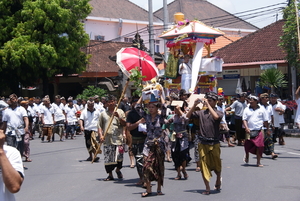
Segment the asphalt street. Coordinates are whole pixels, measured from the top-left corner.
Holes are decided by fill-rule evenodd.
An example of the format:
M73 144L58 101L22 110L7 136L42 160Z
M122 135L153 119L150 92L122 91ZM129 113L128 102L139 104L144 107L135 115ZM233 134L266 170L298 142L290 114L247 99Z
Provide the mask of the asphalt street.
M85 146L83 135L78 136L73 140L67 140L64 142L57 141L58 137L56 134L56 141L52 143L41 143L40 139L36 138L30 142L31 154L32 162L26 162L25 179L21 189L15 196L17 200L22 201L79 201L88 200L92 201L104 200L108 201L113 200L131 201L144 199L151 200L198 200L251 201L255 200L266 201L300 201L300 176L299 172L300 168L300 138L285 138L286 145L282 146L277 144L275 146L275 152L279 154L278 158L273 160L268 156L263 155L262 163L265 167L256 167L256 159L254 155L250 155L250 160L248 166L243 163L244 148L239 146L231 148L222 143L221 153L222 163L222 190L219 192L212 190L210 195L201 195L205 188L200 172L195 171L196 165L193 160L187 168L189 176L188 180L174 180L176 173L174 169L173 163L165 163L165 172L164 185L161 191L166 195L158 196L155 194L156 190L156 182L152 182L154 195L146 198L141 198L141 193L146 190L134 184L138 182L136 168L130 168L128 153L125 154L122 172L124 176L124 180L103 181L107 176L104 167L103 155L100 155L100 161L93 164L85 160L88 156ZM215 182L215 175L214 174L210 182L211 189L213 189ZM115 172L113 177L117 178ZM193 159L193 150L191 150Z

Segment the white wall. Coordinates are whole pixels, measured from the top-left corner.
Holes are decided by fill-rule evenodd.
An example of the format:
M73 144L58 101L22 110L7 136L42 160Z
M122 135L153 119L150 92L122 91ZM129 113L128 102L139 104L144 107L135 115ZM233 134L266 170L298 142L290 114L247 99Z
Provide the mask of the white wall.
M91 40L94 40L96 35L97 35L105 36L105 41L113 40L116 41L124 42L124 38L123 36L130 38L134 38L134 34L135 35L137 30L139 30L139 33L144 41L145 46L149 49L149 34L147 26L145 23L139 24L137 20L137 24L123 22L121 32L120 31L120 23L115 19L111 21L104 21L87 19L85 22L85 30L87 34L89 34ZM160 40L159 49L161 53L163 52L164 40L163 40L157 37L162 34L163 31L162 26L156 26L158 25L154 26L154 39L156 40ZM122 36L121 40L115 40L119 37L119 33Z

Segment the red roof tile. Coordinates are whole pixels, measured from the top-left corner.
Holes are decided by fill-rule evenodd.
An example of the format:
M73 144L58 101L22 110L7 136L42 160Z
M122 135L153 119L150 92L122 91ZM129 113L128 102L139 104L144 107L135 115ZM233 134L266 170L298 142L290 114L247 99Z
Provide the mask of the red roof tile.
M131 47L132 43L118 42L106 42L94 41L90 41L89 47L84 51L92 55L90 59L89 58L89 63L86 68L86 72L90 73L95 72L100 72L99 78L100 77L102 77L100 73L114 73L118 72L119 68L117 64L108 57L112 57L116 55L116 54L121 48L126 47Z
M274 61L285 60L286 54L280 46L279 48L280 38L283 33L282 28L284 24L284 20L280 20L266 27L244 37L218 50L212 53L214 55L223 58L225 64L232 63L246 63L255 62L270 61Z
M257 30L258 28L251 24L237 17L218 7L205 0L176 0L168 4L169 22L174 22L174 14L177 12L181 12L185 15L185 19L192 20L196 19L203 22L209 26L216 27L221 27L241 29L252 29ZM160 9L153 13L162 20L163 18L163 8ZM226 16L226 18L223 17Z
M211 45L210 44L211 49L211 53L231 43L235 41L240 39L242 37L238 36L231 36L223 35L225 36L221 36L217 38L216 39L216 43L215 43ZM203 57L207 56L208 53L205 47L203 50Z

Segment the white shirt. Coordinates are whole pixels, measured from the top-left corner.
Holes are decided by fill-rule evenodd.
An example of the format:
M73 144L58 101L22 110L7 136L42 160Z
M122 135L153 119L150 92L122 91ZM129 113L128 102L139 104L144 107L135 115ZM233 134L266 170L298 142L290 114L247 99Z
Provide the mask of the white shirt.
M104 111L105 111L105 110L102 103L100 102L98 103L94 103L94 108L100 111L100 113Z
M22 160L20 154L20 152L15 148L10 146L4 145L3 144L3 148L5 152L6 156L14 169L19 172L24 176L24 170ZM0 168L0 200L3 201L15 201L15 197L13 193L9 192L9 190L5 187L2 176L2 172Z
M43 105L42 103L38 104L34 103L33 109L34 111L35 116L38 116L36 117L40 116L41 112L41 107L42 109Z
M64 106L62 103L59 105L55 104L57 103L52 103L52 104L54 111L54 118L55 122L63 120L65 120L65 116L63 112Z
M191 64L187 63L184 63L180 64L180 65L178 73L179 71L179 74L192 74L192 68ZM183 67L182 69L180 68Z
M99 111L100 111L100 113L104 111L105 111L105 110L102 103L100 102L98 103L94 103L94 108ZM85 109L87 109L87 103L85 106Z
M73 123L77 122L77 119L75 114L78 110L77 111L75 105L71 106L73 107L69 107L69 105L66 105L64 110L66 114L67 118L68 125L76 125Z
M100 111L95 109L93 112L91 112L86 109L84 109L81 114L80 119L84 121L84 128L85 130L89 130L98 131L98 127L97 127L100 115Z
M264 121L268 121L268 117L265 111L265 109L258 105L259 108L255 109L257 110L253 110L253 108L249 107L249 106L244 109L243 115L242 119L247 121L248 127L251 130L261 130L263 126Z
M222 119L220 123L225 124L227 123L226 120L225 106L223 103L222 106L216 105L218 111L220 111L224 114L223 115Z
M44 114L44 123L47 125L53 125L54 123L52 114L53 116L54 112L54 109L52 105L50 103L50 108L48 108L45 106L44 105L41 109L41 114Z
M268 121L268 123L271 123L272 118L270 117L273 116L273 111L271 103L270 105L269 103L266 107L260 104L258 105L263 108L263 110L264 108L267 115Z
M16 131L17 131L21 134L19 135L24 135L25 133L25 125L24 120L23 118L28 116L26 111L25 108L18 106L14 109L10 108L12 107L7 108L3 114L3 122L7 122L7 126L6 133L4 134L11 135L16 135Z
M280 127L281 122L282 123L285 123L284 116L283 114L280 115L278 111L275 111L276 108L279 108L285 111L286 110L286 106L281 103L282 102L277 101L277 103L272 106L273 111L274 127Z

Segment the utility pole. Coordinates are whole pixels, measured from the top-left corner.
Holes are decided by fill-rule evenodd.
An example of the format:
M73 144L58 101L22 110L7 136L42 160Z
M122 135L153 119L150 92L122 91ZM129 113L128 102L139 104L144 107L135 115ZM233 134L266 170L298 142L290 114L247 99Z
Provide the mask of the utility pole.
M169 19L167 4L167 0L163 0L163 10L164 16L163 14L164 18L164 30L166 31L168 29ZM164 56L165 62L167 62L168 56L168 49L166 45L166 40L164 40Z
M149 20L149 40L150 55L153 59L154 55L154 40L153 25L153 13L152 0L148 0L148 4Z

